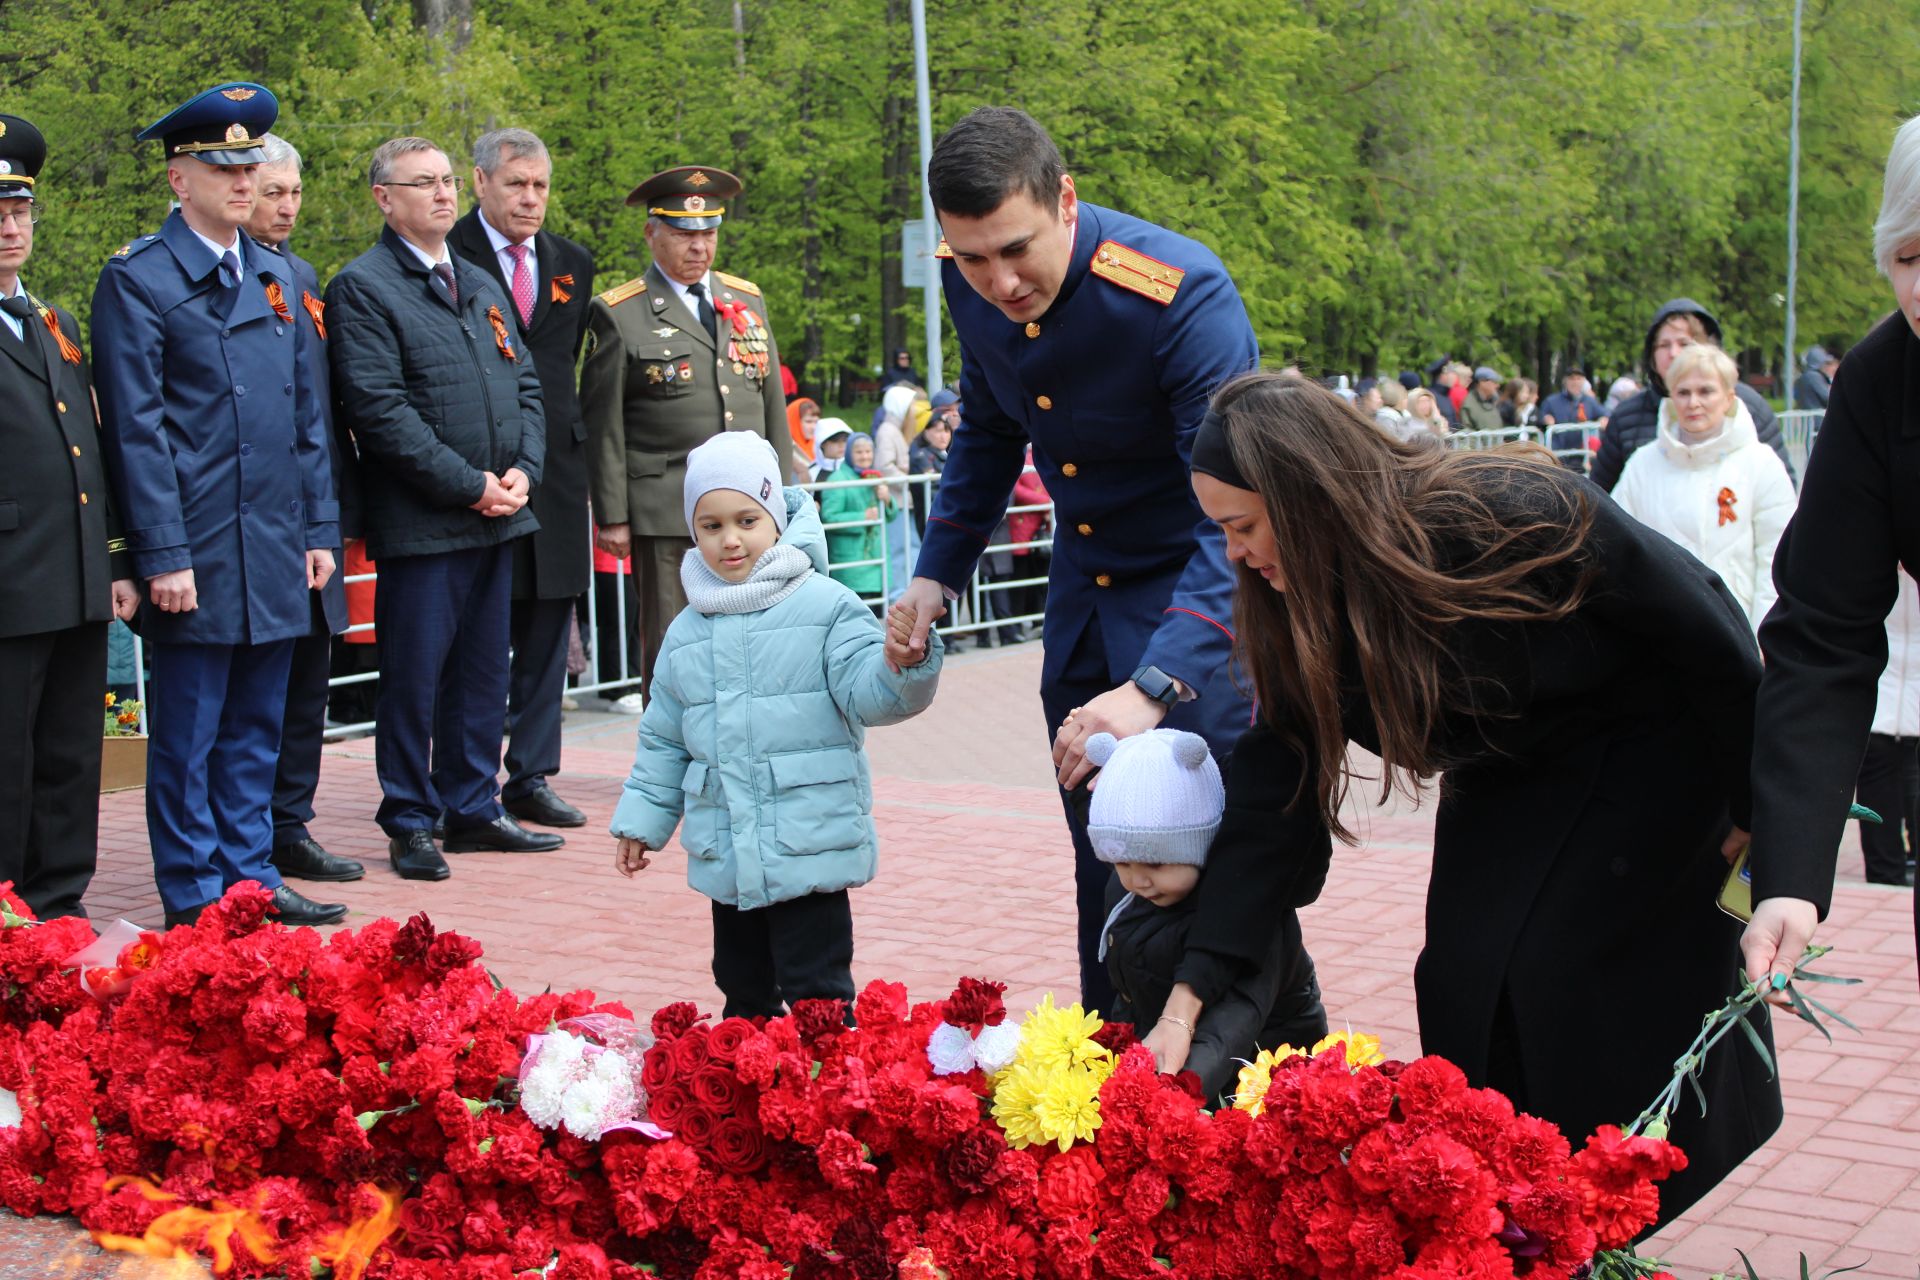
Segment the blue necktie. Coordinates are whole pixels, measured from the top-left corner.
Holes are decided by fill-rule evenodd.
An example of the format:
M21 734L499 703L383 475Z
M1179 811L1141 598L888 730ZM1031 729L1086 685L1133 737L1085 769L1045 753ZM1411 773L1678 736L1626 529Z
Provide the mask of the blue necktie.
M220 264L221 280L223 287L231 289L238 286L240 279L240 265L238 257L233 250L229 250L221 256Z

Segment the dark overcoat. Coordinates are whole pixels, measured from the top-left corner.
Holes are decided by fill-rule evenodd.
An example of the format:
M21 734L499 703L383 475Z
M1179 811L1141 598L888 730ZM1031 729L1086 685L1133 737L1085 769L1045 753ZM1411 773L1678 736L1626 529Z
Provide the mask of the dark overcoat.
M1740 926L1715 903L1727 868L1718 850L1733 818L1745 817L1759 656L1743 613L1714 573L1675 544L1631 519L1588 482L1563 471L1532 478L1514 499L1535 511L1557 486L1585 501L1595 515L1588 547L1594 574L1585 602L1561 621L1458 624L1450 647L1482 690L1484 712L1441 726L1441 747L1459 762L1441 780L1423 946L1414 975L1423 1050L1454 1061L1475 1084L1501 1088L1521 1109L1559 1124L1577 1147L1598 1125L1629 1123L1656 1097L1702 1024L1738 987ZM1195 939L1252 963L1277 911L1314 901L1329 871L1329 844L1309 798L1291 804L1308 763L1288 742L1286 713L1279 708L1243 738L1229 766L1227 814L1203 881ZM1676 1216L1759 1146L1783 1118L1779 1085L1738 1035L1715 1052L1704 1073L1709 1115L1683 1105L1671 1133L1691 1164L1662 1190L1662 1220ZM1350 741L1377 752L1376 724L1350 653L1344 719Z
M361 536L356 452L350 435L333 412L330 365L325 351L326 334L323 296L314 267L283 244L276 250L290 265L300 286L299 305L293 307L296 322L309 328L321 355L313 362L327 429L330 465L340 509L341 546L335 548L336 569L319 592L328 633L341 634L349 625L345 591L344 540Z
M327 432L313 363L321 357L309 329L293 317L299 285L285 260L239 233L244 275L236 287L223 286L217 259L175 210L158 231L118 250L102 270L93 300L94 377L108 459L136 575L144 580L179 569L193 569L199 607L183 614L142 609L142 625L148 639L168 643L259 644L306 634L311 624L305 561L307 550L339 546L338 507L329 470Z
M1780 596L1758 632L1767 665L1757 715L1758 752L1753 765L1754 813L1752 860L1755 898L1782 896L1812 900L1824 916L1831 898L1837 855L1875 710L1878 679L1888 660L1885 620L1896 599L1898 569L1920 577L1920 341L1897 311L1847 353L1834 379L1829 406L1807 465L1799 503L1775 554L1774 575Z
M71 361L41 317L24 320L25 344L0 331L0 398L8 407L0 433L6 464L0 472L0 638L60 631L112 618L111 580L131 576L96 429L88 367L73 315L35 300L54 316L71 345Z
M585 593L591 582L591 532L588 513L587 432L577 392L577 364L585 337L595 269L593 257L583 245L543 230L534 235L535 305L531 321L519 325L522 339L533 358L541 387L546 427L544 471L528 502L540 526L532 536L514 542L514 599L566 599ZM512 291L476 209L457 221L447 240L454 253L488 272L511 301Z

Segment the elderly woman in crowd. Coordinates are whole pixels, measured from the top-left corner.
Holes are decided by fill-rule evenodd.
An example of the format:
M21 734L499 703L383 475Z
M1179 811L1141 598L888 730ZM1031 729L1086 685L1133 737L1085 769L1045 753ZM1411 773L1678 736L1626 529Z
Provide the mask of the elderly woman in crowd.
M1691 551L1720 575L1757 629L1775 599L1772 571L1775 549L1796 505L1792 481L1779 457L1759 442L1752 418L1735 392L1739 375L1731 358L1715 345L1695 343L1676 355L1666 374L1671 394L1660 404L1657 440L1630 457L1612 497L1629 513Z
M1422 430L1434 437L1443 439L1450 434L1449 424L1441 412L1435 392L1431 388L1421 387L1408 391L1405 409L1408 426L1417 430L1408 432L1409 436L1417 435L1418 430Z
M1873 246L1878 269L1891 280L1895 310L1844 357L1834 378L1827 414L1809 459L1796 513L1775 552L1777 602L1759 634L1767 666L1756 715L1757 740L1791 746L1757 753L1753 766L1754 820L1751 859L1755 911L1743 943L1750 976L1784 981L1830 904L1838 848L1875 711L1877 682L1888 659L1886 620L1898 597L1897 572L1920 573L1920 293L1920 116L1898 129L1887 163Z
M1235 565L1236 667L1250 678L1261 719L1241 740L1228 769L1226 814L1200 887L1187 970L1208 983L1176 988L1166 1007L1189 1026L1225 978L1264 953L1275 918L1315 900L1331 869L1331 836L1353 843L1345 804L1354 785L1350 741L1379 757L1379 785L1414 792L1443 772L1427 896L1425 948L1414 973L1422 1046L1574 1136L1637 1114L1664 1086L1704 1017L1736 990L1738 925L1715 907L1731 818L1745 818L1758 654L1743 612L1712 572L1548 459L1397 444L1315 386L1258 373L1227 384L1198 430L1192 452L1193 490ZM1703 1066L1710 1113L1683 1112L1672 1131L1690 1166L1661 1189L1661 1219L1670 1221L1757 1148L1782 1120L1779 1086L1757 1054L1720 1052ZM1568 1051L1593 1039L1597 1012L1630 1002L1633 1034L1610 1038L1603 1053ZM1147 1040L1170 1061L1182 1055L1166 1021Z

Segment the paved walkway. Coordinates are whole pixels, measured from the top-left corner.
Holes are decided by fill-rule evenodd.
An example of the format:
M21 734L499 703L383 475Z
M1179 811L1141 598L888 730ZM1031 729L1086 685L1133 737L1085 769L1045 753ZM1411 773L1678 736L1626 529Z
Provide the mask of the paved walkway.
M905 981L915 999L939 997L964 974L1006 980L1013 1009L1076 989L1069 859L1038 710L1039 648L1033 645L954 658L932 711L870 737L883 849L879 879L856 895L856 978ZM1914 1279L1920 1254L1920 1007L1909 893L1861 884L1859 854L1849 851L1825 939L1839 944L1828 969L1865 980L1860 987L1826 989L1863 1034L1840 1031L1833 1047L1792 1019L1778 1022L1789 1115L1781 1134L1652 1247L1689 1280L1739 1265L1734 1249L1745 1249L1762 1280L1798 1276L1802 1251L1815 1271L1861 1264L1854 1276ZM556 855L454 855L452 880L420 885L393 877L372 815L378 798L369 739L329 747L314 832L331 850L368 861L369 876L330 895L350 905L349 923L428 910L438 925L478 937L497 976L518 990L584 987L624 1000L639 1014L684 998L714 1009L707 902L685 887L683 855L671 848L632 883L615 874L605 827L632 757L633 719L585 712L570 715L560 794L589 812L589 826ZM1340 851L1325 895L1302 916L1332 1017L1382 1036L1392 1057L1419 1053L1410 975L1422 935L1422 898L1432 814L1403 807L1362 816L1362 847ZM101 868L90 902L96 916L158 924L146 848L141 791L108 797L103 807ZM0 1275L146 1275L145 1264L95 1258L69 1222L25 1224L0 1216ZM1630 1027L1632 1008L1606 1011Z

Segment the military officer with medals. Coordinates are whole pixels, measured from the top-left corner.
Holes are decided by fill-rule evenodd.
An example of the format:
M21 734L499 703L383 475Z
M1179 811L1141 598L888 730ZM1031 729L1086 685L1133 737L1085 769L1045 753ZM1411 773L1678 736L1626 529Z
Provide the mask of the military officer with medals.
M667 626L685 604L679 569L690 538L681 500L688 453L722 430L753 430L783 454L789 440L776 346L759 286L711 267L727 201L743 190L736 176L712 167L681 166L652 175L627 197L627 203L647 209L646 240L653 260L645 274L598 295L591 308L580 401L588 430L592 504L600 548L619 560L632 556L632 590L637 598L643 679L649 689L654 659Z
M135 573L145 585L140 619L153 667L147 809L156 880L169 926L190 922L235 883L252 879L273 891L272 914L287 924L325 924L342 918L345 906L312 902L286 885L269 859L273 830L270 808L294 640L311 629L309 593L330 579L340 538L325 416L315 368L323 356L308 324L295 320L303 286L287 260L259 246L243 229L252 214L262 139L278 114L275 97L256 83L226 83L201 93L136 136L161 142L176 209L159 229L119 249L102 270L93 301L96 383L111 473L118 488Z
M89 369L73 315L28 291L22 278L41 205L46 143L37 126L18 116L0 114L0 363L0 444L8 463L0 478L0 875L41 919L85 914L82 900L96 866L101 739L99 734L110 618L131 618L139 598L111 499L93 411Z
M1134 217L1081 201L1052 141L1036 121L1012 108L980 108L943 135L931 158L927 180L945 239L941 251L945 300L961 343L961 424L954 434L913 580L889 619L889 652L908 661L969 576L1005 512L1031 441L1033 462L1055 503L1055 537L1046 611L1041 696L1074 846L1082 990L1089 1007L1109 1009L1113 990L1099 955L1109 868L1095 857L1085 830L1085 739L1097 730L1124 736L1163 726L1202 734L1223 766L1253 714L1230 672L1233 579L1220 530L1205 519L1191 491L1187 466L1193 439L1213 393L1228 378L1257 367L1257 343L1235 286L1216 255L1194 240Z

